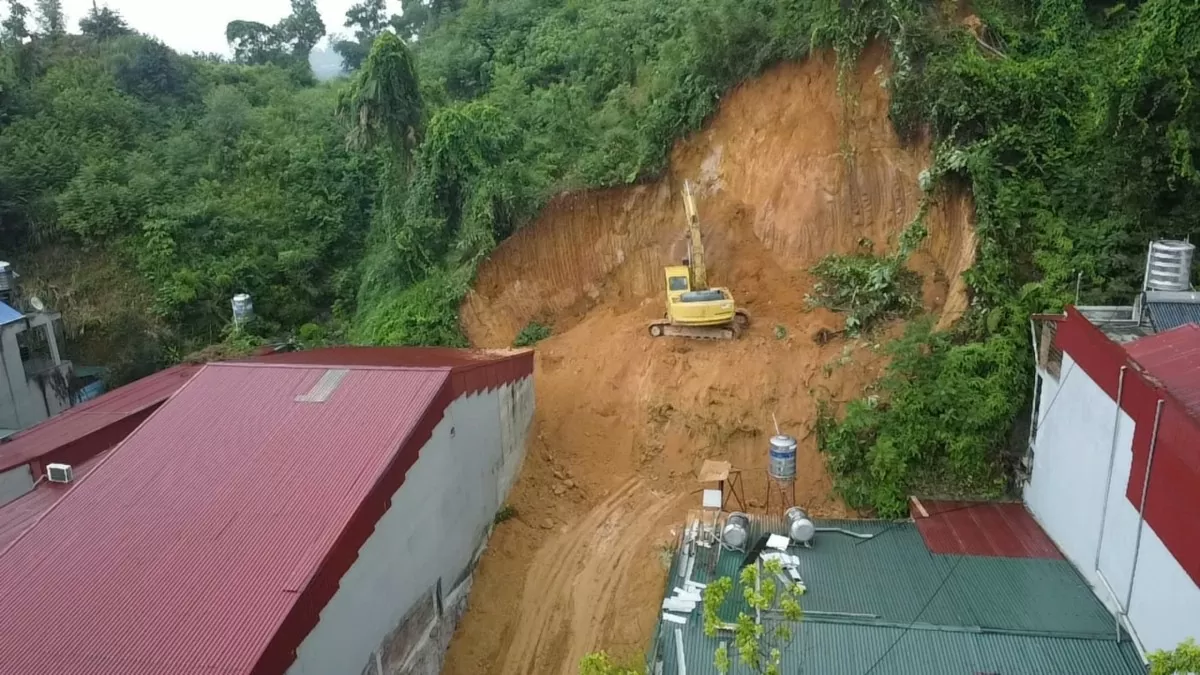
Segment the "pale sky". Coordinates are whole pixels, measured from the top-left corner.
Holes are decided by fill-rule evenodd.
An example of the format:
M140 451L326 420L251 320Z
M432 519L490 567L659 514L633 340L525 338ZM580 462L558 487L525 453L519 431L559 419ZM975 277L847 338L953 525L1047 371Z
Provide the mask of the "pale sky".
M252 20L272 25L290 12L290 0L97 0L98 6L106 6L119 12L133 29L155 36L179 52L188 53L195 51L229 53L224 34L227 23L235 19ZM346 11L357 0L317 0L328 33L343 33L348 35L351 31L343 27ZM64 0L63 4L70 32L78 32L78 22L92 6L92 0ZM389 0L389 14L400 12L400 0Z

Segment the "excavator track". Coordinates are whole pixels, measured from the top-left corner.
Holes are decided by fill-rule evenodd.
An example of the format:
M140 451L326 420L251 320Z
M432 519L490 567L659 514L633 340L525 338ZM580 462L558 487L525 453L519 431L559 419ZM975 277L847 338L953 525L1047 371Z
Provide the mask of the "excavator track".
M672 324L667 320L654 321L647 326L651 337L684 337L692 339L721 340L728 340L739 339L750 323L750 315L745 309L737 309L733 323L721 326L685 326Z

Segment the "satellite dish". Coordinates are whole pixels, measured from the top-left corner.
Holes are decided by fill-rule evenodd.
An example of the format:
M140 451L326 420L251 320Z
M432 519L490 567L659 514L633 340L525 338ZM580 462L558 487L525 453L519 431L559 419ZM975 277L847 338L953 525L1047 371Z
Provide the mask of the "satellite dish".
M45 312L45 305L43 301L36 296L32 296L29 300L30 305L35 311L40 312Z

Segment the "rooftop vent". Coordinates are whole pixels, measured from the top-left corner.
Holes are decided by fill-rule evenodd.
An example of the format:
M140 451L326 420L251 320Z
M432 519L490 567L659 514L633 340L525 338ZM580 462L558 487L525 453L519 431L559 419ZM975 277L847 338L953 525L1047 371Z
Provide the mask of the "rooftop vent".
M47 478L50 482L57 483L71 483L73 480L73 471L71 465L63 464L53 463L47 465Z
M1150 291L1191 291L1191 269L1195 245L1185 241L1163 240L1152 241L1149 247L1143 290Z

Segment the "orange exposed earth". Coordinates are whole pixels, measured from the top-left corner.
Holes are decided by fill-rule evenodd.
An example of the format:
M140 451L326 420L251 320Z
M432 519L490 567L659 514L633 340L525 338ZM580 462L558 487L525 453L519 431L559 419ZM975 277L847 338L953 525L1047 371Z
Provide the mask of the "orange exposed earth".
M641 663L657 616L669 547L686 512L700 503L695 474L704 459L726 459L742 470L750 510L761 510L766 497L767 441L776 426L799 439L797 502L819 516L847 515L816 448L813 427L818 400L848 401L877 379L887 361L878 345L902 328L897 323L866 339L813 340L817 332L841 330L841 316L808 306L811 266L826 254L855 252L868 239L879 253L894 249L897 236L916 215L922 198L917 176L931 163L928 147L903 148L889 121L883 50L867 53L840 99L834 58L826 54L774 67L728 94L708 127L675 146L668 173L654 184L559 196L531 224L509 239L483 265L460 313L473 345L503 348L533 319L553 326L553 336L537 345L536 371L537 409L523 471L509 499L518 516L498 526L477 571L467 613L453 640L444 672L450 675L575 675L582 655L601 649L628 663ZM649 337L645 324L663 314L663 266L671 263L685 224L680 189L685 178L694 184L709 258L709 283L728 287L755 318L750 331L737 342ZM924 306L947 324L963 312L967 299L961 273L974 262L973 205L965 196L939 196L925 220L930 235L909 265L924 277Z

